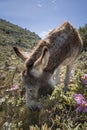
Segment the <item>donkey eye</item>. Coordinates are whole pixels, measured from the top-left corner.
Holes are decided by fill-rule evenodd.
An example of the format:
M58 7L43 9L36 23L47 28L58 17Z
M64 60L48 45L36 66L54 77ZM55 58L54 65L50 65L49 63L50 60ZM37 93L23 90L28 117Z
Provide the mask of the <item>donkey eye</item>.
M32 92L31 88L29 91L32 93Z
M25 76L26 75L26 71L25 70L22 72L22 76Z

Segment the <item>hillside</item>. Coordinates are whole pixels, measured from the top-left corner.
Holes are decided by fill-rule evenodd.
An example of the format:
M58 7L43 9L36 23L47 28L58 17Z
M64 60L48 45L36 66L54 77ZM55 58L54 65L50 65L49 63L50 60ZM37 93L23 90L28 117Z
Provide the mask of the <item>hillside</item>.
M0 65L1 67L4 66L5 62L10 62L9 59L14 56L14 52L12 47L15 46L17 46L24 49L25 51L27 48L29 53L36 44L37 44L40 39L40 37L36 34L35 33L30 31L26 29L24 29L18 26L6 21L7 20L0 19Z
M65 72L65 68L63 67L62 66L61 79L61 85L57 86L56 87L52 95L48 95L47 97L42 97L40 100L43 105L43 108L39 111L32 111L26 106L25 95L25 88L21 80L21 71L23 70L24 66L23 62L17 57L12 48L14 45L19 47L22 51L27 51L29 54L32 50L32 49L37 43L40 39L35 33L33 33L26 29L22 29L22 28L10 23L5 21L6 20L0 20L0 130L86 130L87 128L87 76L87 52L85 51L84 51L74 65L75 65L76 69L75 74L69 85L69 89L71 90L66 93L63 92L63 85L62 80L63 82ZM79 106L78 102L74 99L74 94L82 94L84 97L85 102ZM83 109L80 112L78 109L80 107ZM83 79L84 75L85 77L83 81Z
M31 32L25 28L25 29L22 28L18 26L4 20L0 19L0 47L1 45L4 46L8 45L12 46L16 45L18 46L28 48L26 47L30 48L34 47L37 43L40 38L40 37L33 32Z

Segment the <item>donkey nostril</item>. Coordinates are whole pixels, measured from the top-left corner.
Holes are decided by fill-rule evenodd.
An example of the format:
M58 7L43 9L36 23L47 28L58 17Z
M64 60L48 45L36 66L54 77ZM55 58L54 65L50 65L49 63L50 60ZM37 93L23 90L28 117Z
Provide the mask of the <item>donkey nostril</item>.
M32 90L29 91L32 93Z
M30 110L34 111L38 111L42 109L42 106L29 106Z

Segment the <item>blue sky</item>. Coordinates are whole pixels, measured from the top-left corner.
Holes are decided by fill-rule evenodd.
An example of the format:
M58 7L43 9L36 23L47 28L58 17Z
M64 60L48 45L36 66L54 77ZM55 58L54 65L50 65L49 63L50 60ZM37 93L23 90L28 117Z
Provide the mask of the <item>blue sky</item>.
M24 28L26 28L33 32L37 33L40 37L44 37L49 31L55 28L60 26L63 22L68 21L69 21L77 28L81 27L79 26L85 26L83 25L87 24L87 0L0 0L0 18L4 19L11 22Z

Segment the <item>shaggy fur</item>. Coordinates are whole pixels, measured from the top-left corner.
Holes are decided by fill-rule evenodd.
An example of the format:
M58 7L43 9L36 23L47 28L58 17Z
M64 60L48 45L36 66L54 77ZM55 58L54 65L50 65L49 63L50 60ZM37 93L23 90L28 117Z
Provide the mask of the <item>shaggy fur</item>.
M67 66L65 79L64 83L65 89L66 92L70 77L71 66L80 53L82 49L83 43L80 36L78 32L69 22L65 22L62 26L50 32L46 38L40 41L34 50L30 57L27 57L21 53L18 49L19 48L14 47L14 50L19 57L24 61L26 65L26 69L23 71L22 76L24 83L26 87L26 102L29 107L33 109L41 107L40 106L39 99L42 95L45 96L48 94L51 94L54 89L54 87L58 82L57 77L56 80L56 84L55 81L53 79L53 74L55 70L56 69L60 66L62 65L66 65ZM58 74L57 72L57 76L59 77Z

